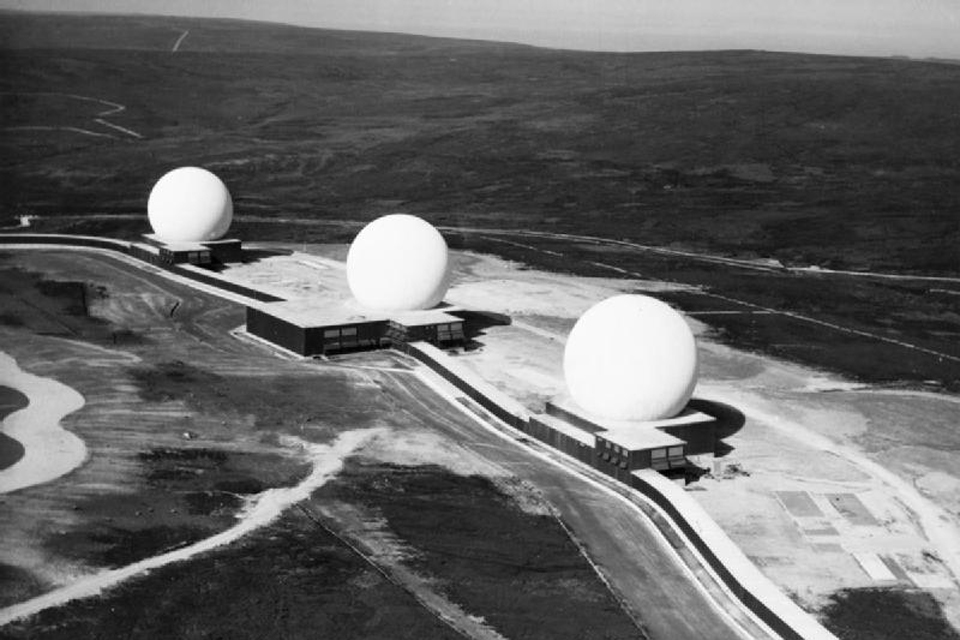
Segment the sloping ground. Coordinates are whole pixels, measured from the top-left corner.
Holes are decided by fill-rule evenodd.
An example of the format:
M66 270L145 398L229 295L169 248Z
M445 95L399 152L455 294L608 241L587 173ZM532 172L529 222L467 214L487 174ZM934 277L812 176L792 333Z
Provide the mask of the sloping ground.
M395 35L323 31L254 23L186 19L6 14L2 22L0 108L5 124L2 211L46 215L136 212L161 171L187 161L216 170L233 190L240 215L365 218L400 207L452 225L550 228L749 256L766 256L797 264L936 273L956 272L960 178L954 150L960 143L960 117L951 106L960 100L960 66L909 61L749 52L598 54ZM140 135L141 139L95 121L97 117ZM190 32L175 54L169 50L185 29ZM119 222L105 226L112 232L131 228ZM102 116L112 103L124 110Z
M229 629L233 638L326 633L340 637L448 637L455 628L472 637L554 637L557 628L582 629L581 613L618 637L645 637L643 617L628 612L554 518L524 511L539 500L535 489L518 490L512 476L487 458L510 455L517 471L532 466L530 456L514 445L480 443L484 431L418 383L404 362L365 357L328 365L279 359L270 351L237 341L226 332L240 322L237 307L145 272L131 271L112 258L92 254L54 251L16 254L18 289L0 292L16 308L21 325L3 328L5 348L23 368L74 387L87 403L65 421L65 427L82 438L90 453L89 461L63 479L1 496L7 517L0 521L0 575L5 637L196 637ZM373 504L369 476L349 474L339 481L336 502L327 494L314 495L308 511L289 511L277 521L255 521L260 509L245 508L285 493L309 474L304 453L290 442L329 443L355 426L386 434L385 424L399 432L365 453L367 460L397 460L399 434L423 433L411 477L441 484L440 495L415 485L410 492L423 494L415 503ZM352 546L346 523L316 516L328 506L389 509L389 529L402 536L412 556L431 559L409 565L442 600L424 602L423 593ZM669 556L653 556L674 574L649 588L690 594L703 618L696 622L717 630L725 624ZM551 598L503 598L502 571L516 584L549 584ZM451 549L463 538L462 548L476 547L470 566L455 567L436 562L439 543ZM666 609L649 613L651 621L680 623L689 613ZM49 593L31 617L20 620L18 603ZM431 464L459 447L472 447L446 460L457 472L439 472ZM49 325L61 307L76 309L65 324ZM437 515L428 529L408 528L433 509ZM530 623L557 614L555 630ZM112 335L122 327L131 338L114 344ZM100 585L109 589L96 598L69 599L94 593ZM604 520L606 511L598 507L592 516ZM476 580L462 578L482 569Z

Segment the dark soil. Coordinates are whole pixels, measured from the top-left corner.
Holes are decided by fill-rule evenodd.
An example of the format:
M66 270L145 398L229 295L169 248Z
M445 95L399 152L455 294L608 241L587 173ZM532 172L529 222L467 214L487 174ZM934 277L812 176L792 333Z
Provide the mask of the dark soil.
M142 466L143 483L135 493L93 495L77 502L76 510L83 514L86 524L51 534L44 543L50 552L97 566L118 567L204 539L232 525L244 498L270 487L293 486L309 472L309 465L275 454L227 451L207 448L162 448L143 451L137 456Z
M148 367L135 367L130 370L140 389L141 398L152 401L181 400L195 410L212 414L234 416L239 420L244 416L254 416L256 428L274 431L280 430L297 431L301 425L311 425L317 429L326 424L348 424L361 426L367 421L370 407L377 399L367 394L362 401L354 401L359 392L345 377L336 375L325 375L317 370L317 385L306 384L302 377L278 375L234 376L219 374L204 368L198 364L177 360L160 362Z
M328 496L360 504L385 518L387 528L415 555L410 562L417 572L436 580L448 597L470 614L484 617L488 624L507 638L547 639L640 638L644 634L632 622L554 517L525 513L487 478L459 476L437 467L352 466L334 482L319 490L316 500Z
M456 639L460 637L333 537L294 510L273 525L252 534L239 543L185 562L172 564L125 583L99 597L76 601L44 612L24 622L7 625L0 632L0 638L17 639L35 638L73 640L108 638L134 638L141 640L180 638L185 640L219 638L259 640L265 638L312 639L321 638L385 640Z
M88 315L87 300L91 287L85 282L48 280L40 274L5 264L0 266L0 298L4 303L4 324L10 327L29 330L35 333L73 338L81 338L100 343L113 342L110 326L106 323Z
M832 597L832 601L822 612L822 619L825 626L842 640L959 640L960 636L949 624L944 617L939 603L930 595L921 591L892 589L852 589L840 591Z

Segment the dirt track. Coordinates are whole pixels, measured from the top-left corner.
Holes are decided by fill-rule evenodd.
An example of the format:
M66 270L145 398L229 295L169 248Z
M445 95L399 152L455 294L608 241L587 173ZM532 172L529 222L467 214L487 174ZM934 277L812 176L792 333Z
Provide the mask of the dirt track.
M8 566L5 588L7 606L106 570L120 570L183 545L186 550L228 530L245 501L272 487L294 485L305 476L300 458L284 444L284 433L320 444L331 442L346 426L389 425L398 430L434 434L434 441L419 453L425 462L457 445L487 463L490 473L526 479L547 497L598 563L629 611L628 628L637 620L652 638L737 637L641 517L564 472L548 468L516 446L498 439L416 380L403 360L364 356L324 366L280 360L267 350L237 341L227 331L241 323L240 308L146 273L136 273L108 257L59 251L16 255L16 265L60 279L85 282L87 310L95 316L67 316L58 336L30 335L30 325L3 328L9 350L24 369L65 382L87 398L87 405L64 423L87 442L91 460L69 476L70 482L53 482L7 495L4 506L18 517L0 522L0 561ZM30 636L43 629L82 630L72 604L7 627ZM573 586L560 588L550 601L566 615L588 615L593 606L608 607L617 600L601 585L606 601L582 601ZM19 295L29 298L40 322L54 314L57 304L25 287ZM585 567L584 578L600 583L574 545L551 562ZM468 615L497 619L487 600L457 602ZM123 585L102 598L104 608L127 591ZM72 295L76 288L55 287L60 295ZM622 536L629 536L631 549L622 549ZM477 522L497 521L495 511Z

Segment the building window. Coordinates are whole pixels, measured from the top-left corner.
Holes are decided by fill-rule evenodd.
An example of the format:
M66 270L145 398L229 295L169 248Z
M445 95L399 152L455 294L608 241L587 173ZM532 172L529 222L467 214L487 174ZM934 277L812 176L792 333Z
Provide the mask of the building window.
M667 454L667 449L651 449L651 458L654 460L666 458Z
M328 329L323 331L323 336L325 339L334 338L338 338L340 335L340 331L337 329Z
M676 446L674 447L670 447L668 453L669 457L679 457L683 456L683 446Z
M357 327L346 327L341 330L343 336L357 336Z

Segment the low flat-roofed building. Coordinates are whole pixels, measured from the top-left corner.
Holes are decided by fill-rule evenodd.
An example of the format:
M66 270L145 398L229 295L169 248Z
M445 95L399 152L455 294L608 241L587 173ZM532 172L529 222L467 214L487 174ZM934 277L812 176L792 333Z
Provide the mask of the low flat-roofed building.
M369 312L354 305L353 301L331 298L311 298L268 303L247 307L247 332L303 356L319 355L341 352L385 348L397 342L426 341L441 347L464 342L463 319L450 312L453 308L400 312Z
M389 320L390 330L389 339L404 342L425 341L440 346L452 343L461 343L465 340L463 319L442 309L401 312L391 315Z
M238 239L229 239L191 242L183 241L167 242L153 234L143 234L144 241L149 245L157 248L157 259L159 263L168 265L185 263L199 265L222 264L242 261L242 242Z
M685 441L655 428L646 428L642 426L634 426L596 433L597 466L602 469L605 464L627 471L645 468L660 470L686 467Z
M570 398L564 397L547 403L545 413L591 435L596 438L595 463L597 468L617 477L625 476L635 469L652 468L659 470L682 468L686 465L686 456L714 452L715 444L716 419L710 415L688 408L675 417L649 421L609 420L588 414L574 404Z

